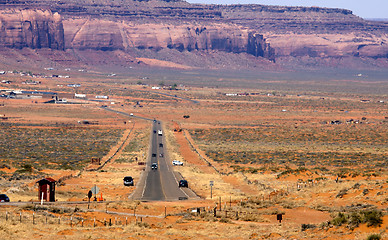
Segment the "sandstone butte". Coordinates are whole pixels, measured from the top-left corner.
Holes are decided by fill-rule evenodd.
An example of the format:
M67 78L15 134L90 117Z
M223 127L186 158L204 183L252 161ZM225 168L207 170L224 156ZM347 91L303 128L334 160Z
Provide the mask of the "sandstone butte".
M98 0L64 0L60 1L46 0L0 0L0 46L10 48L49 48L62 51L71 50L85 50L110 52L119 50L127 53L136 50L137 54L142 51L154 51L156 56L160 50L173 50L180 52L204 51L208 52L217 51L232 53L245 53L274 62L278 60L286 62L291 58L315 58L325 62L332 58L341 58L381 60L386 63L388 55L388 22L368 21L354 15L349 10L312 7L290 7L255 5L217 5L191 4L181 0L155 0L151 1L117 0L110 1Z

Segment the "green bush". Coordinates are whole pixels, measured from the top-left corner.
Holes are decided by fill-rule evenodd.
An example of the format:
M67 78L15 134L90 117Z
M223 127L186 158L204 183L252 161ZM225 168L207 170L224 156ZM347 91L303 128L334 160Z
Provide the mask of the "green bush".
M353 229L357 227L362 223L366 223L368 227L377 227L381 225L383 221L382 218L383 215L381 211L375 210L369 210L371 211L353 212L350 214L338 213L338 215L329 222L335 226L340 226L344 224L347 224L348 229Z
M301 226L301 230L304 231L308 229L313 229L317 227L315 224L302 224Z
M338 213L338 215L330 222L335 226L340 226L346 223L347 223L347 216L343 213Z
M348 220L348 223L347 227L351 229L353 229L359 226L362 222L362 216L358 213L355 212L351 214Z
M219 221L219 222L224 223L231 223L231 220L227 218L223 217L222 216L220 220Z
M364 216L364 222L367 223L368 228L369 227L374 226L372 227L377 227L381 225L383 221L382 218L382 213L381 211L373 210L371 211L369 211L363 212Z
M378 234L372 234L368 236L367 239L368 240L380 240L381 238L382 237Z

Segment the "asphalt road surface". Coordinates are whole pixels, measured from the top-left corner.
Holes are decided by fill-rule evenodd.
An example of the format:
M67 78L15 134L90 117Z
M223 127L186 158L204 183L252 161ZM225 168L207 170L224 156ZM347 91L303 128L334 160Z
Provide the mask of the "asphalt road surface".
M179 166L172 166L172 159L170 159L167 151L165 151L164 136L161 122L151 118L142 117L111 109L107 107L103 107L103 109L128 116L132 118L136 118L151 121L152 125L151 139L149 153L149 157L145 171L140 178L133 193L129 195L130 199L145 201L171 201L193 199L198 199L199 197L189 188L180 188L178 185L179 180L183 179L182 175L179 172ZM152 163L156 163L159 167L155 170L151 169ZM157 132L162 131L161 135ZM193 184L189 182L188 185Z
M172 166L171 161L166 150L165 152L164 135L160 121L153 120L150 150L146 169L141 178L134 193L130 195L130 198L145 201L172 201L198 198L197 195L188 188L181 188L177 185L179 180L183 179L181 175L173 169L180 166ZM158 169L151 169L151 165L155 163L158 165ZM158 133L162 130L162 134Z

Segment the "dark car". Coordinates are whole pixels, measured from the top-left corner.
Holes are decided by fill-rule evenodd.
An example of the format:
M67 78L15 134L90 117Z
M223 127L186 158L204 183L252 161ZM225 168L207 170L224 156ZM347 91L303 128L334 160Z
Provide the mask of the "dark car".
M180 180L179 183L179 187L186 187L187 188L188 187L188 183L187 180Z
M5 194L0 194L0 202L10 202L10 201L9 197Z
M163 147L163 144L161 143L159 143L159 147Z
M156 153L154 153L153 152L152 157L156 157Z
M125 178L124 176L123 182L124 180L124 185L127 186L134 186L134 181L132 177L130 176L126 176Z
M151 168L153 170L157 170L158 166L157 163L152 163Z
M154 130L153 133L156 134L156 130Z

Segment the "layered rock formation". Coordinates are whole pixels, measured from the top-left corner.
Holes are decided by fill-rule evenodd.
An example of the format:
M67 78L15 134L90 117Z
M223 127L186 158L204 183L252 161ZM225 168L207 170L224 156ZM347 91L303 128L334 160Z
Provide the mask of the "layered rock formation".
M237 53L241 53L245 52L253 55L257 57L263 57L268 59L274 61L274 51L260 34L251 32L247 29L243 29L236 26L225 24L216 24L196 25L188 23L182 23L179 25L155 23L140 24L129 21L118 21L94 19L68 19L64 21L65 31L66 47L69 48L82 50L89 49L109 51L118 50L128 50L132 48L141 49L152 49L156 51L167 48L180 51L209 50L214 50Z
M289 57L294 58L340 58L344 57L359 58L366 57L374 59L388 57L388 23L366 21L354 15L349 10L312 7L289 7L254 5L212 5L190 4L182 0L63 0L59 1L49 0L0 0L0 9L7 9L0 13L2 30L1 37L3 46L19 48L23 47L104 51L124 51L128 53L134 49L138 52L144 50L157 52L161 50L196 51L221 51L231 53L245 53L273 61L277 58Z
M64 33L61 18L58 13L53 14L50 10L40 10L18 9L13 8L9 9L0 10L0 46L4 47L17 48L29 47L30 48L50 48L60 50L64 50Z
M186 2L177 0L171 1L125 1L113 0L108 3L104 1L92 1L86 0L74 1L70 0L61 2L45 0L19 2L15 0L3 0L3 6L18 8L22 6L49 8L61 14L64 19L62 32L60 19L57 24L37 23L28 27L26 22L28 18L35 20L35 16L26 16L24 21L17 13L14 17L15 21L11 25L19 24L25 26L15 27L19 33L12 33L11 37L20 36L16 41L6 41L8 47L29 47L36 48L45 47L59 49L63 49L64 45L68 49L84 50L88 49L108 51L119 50L127 50L131 48L160 50L166 48L182 51L205 50L214 50L237 53L247 53L274 61L274 51L266 41L263 36L258 33L248 36L251 30L233 24L214 21L208 22L202 20L195 23L186 20L190 19L219 18L221 14L220 12L198 6L192 6ZM19 10L22 11L39 12L39 10ZM8 36L8 32L4 30L4 39ZM25 33L29 29L33 34ZM64 41L59 39L64 34ZM45 33L46 39L41 35Z
M379 22L367 21L357 16L353 15L351 11L343 9L336 9L312 7L290 7L255 5L231 5L229 6L219 6L222 16L226 18L231 19L233 23L255 29L266 37L267 41L276 49L276 57L294 57L331 58L354 57L387 58L388 54L388 22Z

